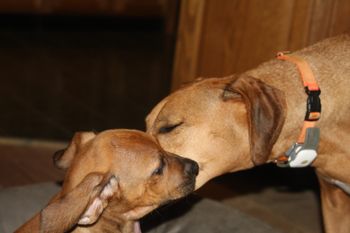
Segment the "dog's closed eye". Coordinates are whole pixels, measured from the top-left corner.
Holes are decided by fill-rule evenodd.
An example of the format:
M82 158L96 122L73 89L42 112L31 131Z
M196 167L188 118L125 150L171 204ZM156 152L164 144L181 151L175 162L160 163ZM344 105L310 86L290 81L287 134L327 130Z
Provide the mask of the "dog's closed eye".
M181 123L171 124L170 124L160 127L158 131L159 134L164 134L169 133L179 126L183 124L183 122L179 122Z
M164 170L165 163L163 159L161 159L159 166L152 172L152 176L158 175L159 176L163 174L163 170Z

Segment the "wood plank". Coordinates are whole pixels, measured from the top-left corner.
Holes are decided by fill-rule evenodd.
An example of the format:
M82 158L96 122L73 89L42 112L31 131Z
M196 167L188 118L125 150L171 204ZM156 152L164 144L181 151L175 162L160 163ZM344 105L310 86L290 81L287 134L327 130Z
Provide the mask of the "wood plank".
M201 49L199 71L198 75L205 76L221 76L244 71L253 67L260 63L273 57L276 51L284 49L288 46L288 37L291 23L292 13L290 10L293 6L294 1L286 0L272 0L268 1L252 0L248 1L244 0L230 1L232 0L224 0L220 1L209 1L207 7L208 10L204 20L206 20L203 37L204 37Z
M53 182L62 181L65 172L54 167L52 160L52 155L58 150L67 147L62 143L53 143L39 142L28 140L13 140L9 139L5 140L1 137L0 142L0 187L6 187L31 184L41 182Z
M335 0L334 3L333 18L332 23L331 21L331 26L329 34L331 35L335 35L349 31L350 31L350 17L349 19L350 13L350 1L346 0Z
M194 79L197 75L197 69L198 57L200 46L202 34L203 16L204 18L205 10L206 0L186 0L188 1L181 1L179 26L176 45L175 57L177 58L174 63L172 85L174 88L178 87L183 83L189 82Z
M306 46L309 44L309 33L310 31L313 8L313 0L295 0L294 5L292 11L292 21L290 30L289 35L288 45L286 50L294 51Z
M308 37L308 44L312 44L324 38L326 38L330 36L329 32L330 30L332 17L332 13L334 6L334 1L332 0L325 0L321 1L317 0L314 0L313 3L311 15L310 29Z

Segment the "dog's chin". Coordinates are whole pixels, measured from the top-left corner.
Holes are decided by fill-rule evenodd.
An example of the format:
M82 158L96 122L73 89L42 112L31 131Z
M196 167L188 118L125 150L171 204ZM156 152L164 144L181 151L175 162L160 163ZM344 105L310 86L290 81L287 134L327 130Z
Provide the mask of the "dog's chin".
M173 202L174 201L182 198L188 195L194 191L195 189L195 183L193 180L192 182L188 182L184 183L177 187L170 197L162 202L160 205L160 206L164 206L168 204Z
M195 190L195 180L192 181L188 184L185 186L184 186L183 190L183 194L186 195L190 194L191 193Z
M195 178L191 179L189 179L183 183L177 188L178 192L178 196L175 198L174 199L182 198L182 197L186 196L191 193L195 190Z

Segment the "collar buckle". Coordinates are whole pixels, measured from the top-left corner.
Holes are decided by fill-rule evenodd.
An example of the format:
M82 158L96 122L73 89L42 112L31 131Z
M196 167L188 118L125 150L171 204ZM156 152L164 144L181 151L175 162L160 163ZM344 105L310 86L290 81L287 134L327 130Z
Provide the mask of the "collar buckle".
M307 101L307 108L305 118L306 121L317 121L320 119L321 113L321 102L320 97L321 91L320 89L314 90L310 90L308 86L306 88L305 86L305 91L308 96Z

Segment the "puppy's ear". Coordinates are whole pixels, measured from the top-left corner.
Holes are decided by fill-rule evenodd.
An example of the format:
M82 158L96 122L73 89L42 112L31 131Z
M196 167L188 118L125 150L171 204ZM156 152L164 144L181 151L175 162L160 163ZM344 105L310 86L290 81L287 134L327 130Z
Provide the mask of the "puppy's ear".
M237 94L239 94L246 106L247 111L250 141L250 149L253 162L256 166L266 162L271 152L272 148L278 137L282 129L285 118L285 101L284 94L279 90L259 80L249 76L240 76L240 77L227 86L226 87L223 94L223 98L237 98Z
M66 149L58 151L54 154L53 159L55 166L61 169L65 169L69 168L73 159L75 155L81 148L84 144L93 139L96 135L95 133L91 132L77 132L73 137L69 145Z
M78 224L81 225L90 225L95 223L101 215L103 211L107 206L109 202L112 198L114 198L118 199L119 197L120 191L118 179L113 175L107 175L102 183L102 187L98 195L92 199L91 199L84 212L79 218Z
M80 184L71 191L65 195L57 194L51 203L41 211L40 232L65 232L69 230L76 225L84 212L87 208L100 194L104 187L104 175L100 173L90 173L84 178Z

